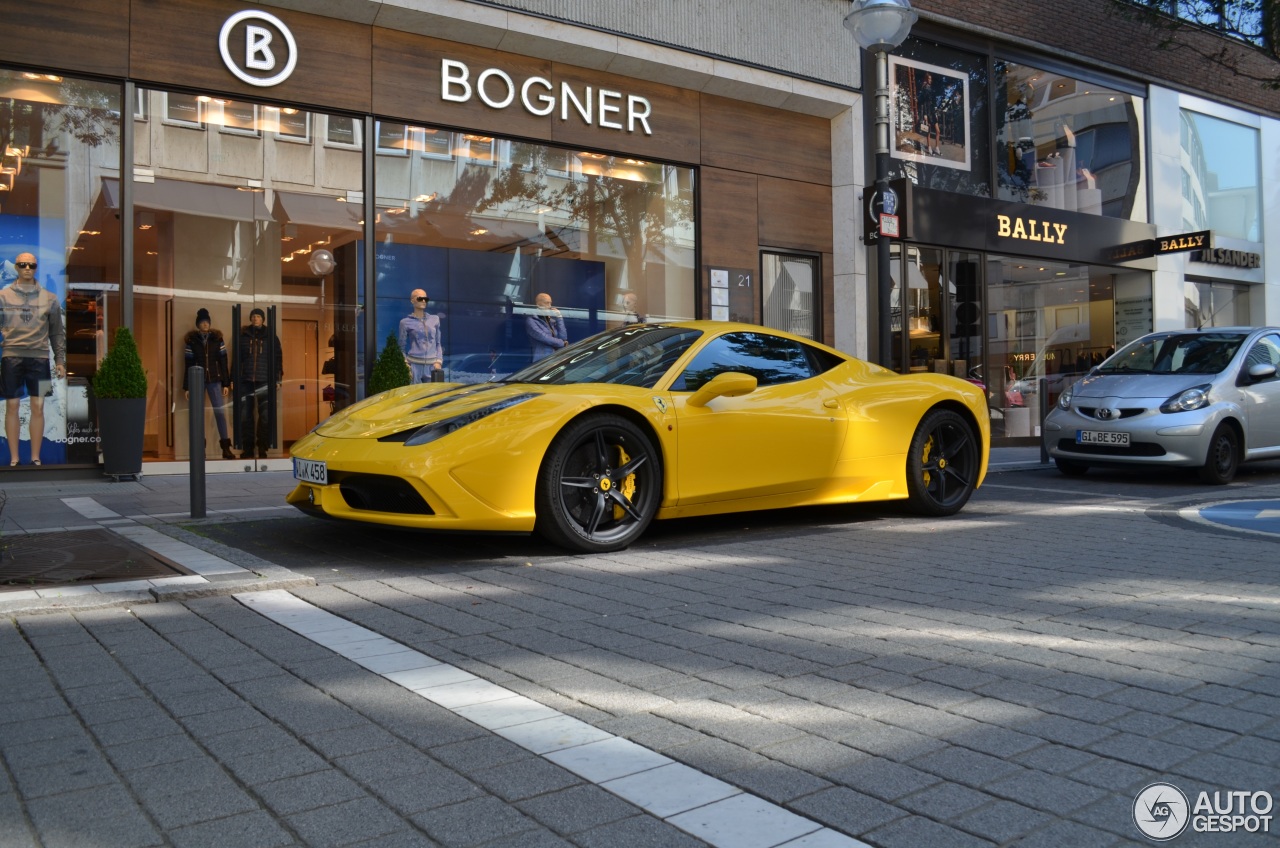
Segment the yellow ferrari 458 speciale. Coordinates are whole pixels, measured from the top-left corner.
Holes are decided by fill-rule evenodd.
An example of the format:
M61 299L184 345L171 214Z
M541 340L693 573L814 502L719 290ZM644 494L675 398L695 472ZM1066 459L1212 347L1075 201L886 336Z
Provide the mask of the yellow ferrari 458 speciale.
M985 476L989 452L989 418L983 389L964 380L937 374L901 375L785 332L744 324L696 321L629 325L578 342L502 380L474 385L425 383L384 392L340 411L292 446L296 485L287 502L312 515L432 530L539 532L561 546L588 553L622 549L634 541L654 519L822 504L905 499L920 513L938 517L958 512Z

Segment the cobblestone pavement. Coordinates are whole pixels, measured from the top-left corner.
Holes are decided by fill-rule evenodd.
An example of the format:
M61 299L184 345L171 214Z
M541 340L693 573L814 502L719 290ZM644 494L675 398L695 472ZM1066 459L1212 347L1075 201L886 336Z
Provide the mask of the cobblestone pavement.
M264 616L236 597L222 596L0 619L0 841L5 845L474 845L679 846L683 845L1094 846L1145 844L1134 823L1134 796L1147 785L1166 780L1195 803L1200 792L1280 792L1280 583L1274 538L1186 520L1181 513L1195 502L1280 500L1280 477L1262 474L1226 489L1133 486L1128 479L1092 475L1076 482L1039 472L993 475L960 517L927 521L884 509L821 510L679 527L618 555L570 557L526 540L477 540L468 558L401 543L366 530L302 519L192 522L161 530L241 560L337 575L290 594L367 634L348 637ZM367 659L350 642L375 637L548 709L740 791L733 808L764 822L809 822L798 839L662 814L589 770L517 743L474 712L450 708ZM1270 834L1190 832L1172 844L1220 846L1276 844ZM331 568L353 568L361 544L376 563L354 580ZM326 549L344 564L315 563Z

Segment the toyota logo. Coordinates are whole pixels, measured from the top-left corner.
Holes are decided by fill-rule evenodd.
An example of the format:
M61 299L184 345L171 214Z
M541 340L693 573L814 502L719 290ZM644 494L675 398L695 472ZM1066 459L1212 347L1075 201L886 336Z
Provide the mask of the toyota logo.
M1108 420L1112 418L1115 413L1112 409L1104 407L1096 410L1096 417L1100 420Z

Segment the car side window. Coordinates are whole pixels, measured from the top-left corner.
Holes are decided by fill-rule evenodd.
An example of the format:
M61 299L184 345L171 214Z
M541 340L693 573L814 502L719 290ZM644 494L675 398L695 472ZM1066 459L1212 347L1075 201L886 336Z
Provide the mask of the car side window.
M815 355L823 353L793 340L758 332L728 333L714 340L701 350L671 387L675 391L695 391L720 373L731 372L746 373L756 377L759 386L771 386L804 380L831 367L828 356L822 359Z
M1250 350L1243 365L1243 370L1246 374L1249 368L1258 364L1268 364L1273 366L1280 367L1280 337L1276 334L1268 334L1259 339Z

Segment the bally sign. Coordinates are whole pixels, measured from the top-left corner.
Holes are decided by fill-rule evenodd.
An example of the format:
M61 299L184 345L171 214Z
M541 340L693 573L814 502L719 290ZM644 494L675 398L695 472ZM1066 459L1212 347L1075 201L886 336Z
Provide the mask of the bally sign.
M1206 230L1155 239L1154 253L1158 255L1179 252L1202 249L1208 247L1210 243L1211 231Z
M558 110L560 120L567 121L575 114L588 125L633 133L639 128L646 135L653 135L648 121L652 106L646 97L586 86L578 93L566 81L560 84L558 93L552 82L542 77L532 76L517 84L508 73L498 68L489 68L481 71L472 82L471 69L464 62L443 58L441 65L441 99L451 102L466 103L474 96L491 108L501 110L510 107L518 100L521 107L533 116L544 117Z
M1001 214L996 216L998 237L1065 245L1065 233L1069 228L1068 224L1015 217Z

